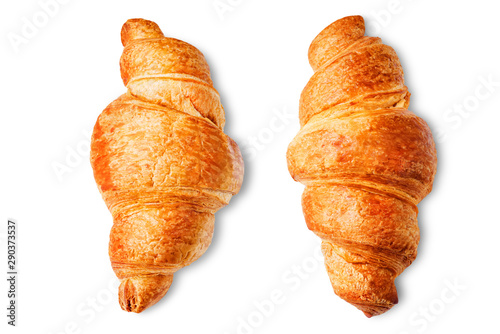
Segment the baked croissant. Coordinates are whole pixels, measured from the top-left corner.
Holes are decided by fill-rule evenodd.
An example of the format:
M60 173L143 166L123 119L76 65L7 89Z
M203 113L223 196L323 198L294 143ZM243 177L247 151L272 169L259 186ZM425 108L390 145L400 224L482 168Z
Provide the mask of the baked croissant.
M287 154L288 168L292 177L306 186L302 198L303 213L308 227L322 239L322 250L331 283L336 294L362 311L368 317L384 313L398 302L394 280L416 258L419 233L417 222L417 205L431 190L437 162L435 145L427 123L407 110L410 94L404 84L403 71L395 51L377 38L364 36L365 31L363 17L351 16L338 20L326 28L313 40L308 53L309 61L315 72L301 94L299 114L301 129L289 146Z
M120 34L124 49L120 62L121 76L128 91L109 105L98 118L93 131L91 147L91 162L96 182L104 200L113 217L113 225L110 236L109 254L113 270L121 282L119 289L119 301L122 309L138 313L159 301L170 287L174 272L200 258L211 242L214 225L214 213L229 202L232 196L239 192L243 177L243 161L237 144L223 132L225 117L218 93L213 86L208 66L202 53L191 45L179 40L165 37L159 27L153 22L141 19L130 19L124 25Z

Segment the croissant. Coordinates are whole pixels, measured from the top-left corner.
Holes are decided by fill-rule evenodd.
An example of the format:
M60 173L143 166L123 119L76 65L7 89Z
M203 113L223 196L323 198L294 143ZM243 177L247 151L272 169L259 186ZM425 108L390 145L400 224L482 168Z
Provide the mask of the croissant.
M335 293L362 311L368 317L384 313L398 302L394 280L416 258L419 235L417 220L417 204L431 191L437 163L435 144L428 126L424 121L408 110L410 93L404 84L403 71L395 51L378 38L365 36L364 19L360 16L351 16L338 20L327 27L313 40L308 53L309 62L315 72L301 94L299 114L301 129L290 144L287 153L288 170L293 178L306 186L301 200L307 227L322 239L322 249L328 274Z
M225 117L218 93L213 86L208 65L202 53L192 45L176 39L165 37L156 23L141 19L130 19L122 27L121 38L124 48L120 63L121 76L128 92L115 100L100 114L94 127L91 144L91 163L98 188L113 218L113 226L110 233L109 254L113 270L121 282L119 289L119 302L123 310L139 313L161 299L169 289L176 271L198 259L210 245L214 227L214 213L228 203L241 187L244 172L241 153L236 143L223 132Z

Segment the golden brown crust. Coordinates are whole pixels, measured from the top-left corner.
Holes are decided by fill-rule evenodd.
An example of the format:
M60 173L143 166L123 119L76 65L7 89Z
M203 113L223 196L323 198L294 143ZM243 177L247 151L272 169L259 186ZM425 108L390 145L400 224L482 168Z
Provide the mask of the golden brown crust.
M308 184L319 180L323 183L330 181L340 184L352 184L365 185L383 192L392 194L416 204L430 192L435 165L435 154L432 137L425 122L407 110L396 108L373 111L364 111L340 118L322 114L310 120L301 130L289 146L288 157L289 169L295 180Z
M152 274L154 275L137 276L129 278L123 279L119 287L119 302L122 309L129 312L141 313L143 310L159 301L167 292L172 282L173 275L160 275Z
M198 259L210 245L214 226L214 213L228 202L240 189L243 176L243 161L238 147L234 141L223 133L224 115L218 94L213 87L208 66L201 52L185 42L165 37L155 22L139 19L126 21L122 29L122 41L125 47L120 61L122 77L129 91L111 103L100 115L94 128L91 147L91 161L97 185L113 217L114 224L110 236L109 253L113 269L122 282L119 291L120 306L126 311L139 312L159 301L170 286L174 272Z
M164 37L159 27L153 22L140 19L127 20L122 29L122 42L125 47L120 60L121 76L131 95L140 100L182 111L193 115L207 118L222 130L225 122L223 109L218 93L213 86L208 65L202 53L192 45L176 39Z
M379 38L364 37L364 19L358 15L338 20L323 30L313 41L309 50L309 61L315 72L302 92L300 103L301 130L289 145L287 156L289 172L294 179L306 185L302 200L303 210L307 226L323 240L322 247L326 266L335 293L357 307L369 317L383 313L398 302L394 280L416 257L419 238L416 205L431 191L437 163L435 147L431 132L425 122L407 109L410 95L404 83L403 72L397 56L393 49L383 44Z
M380 38L362 37L337 55L328 59L313 75L301 94L300 107L300 118L302 127L313 116L330 108L334 108L340 104L350 106L356 105L357 108L370 109L372 108L363 108L365 104L371 105L376 101L376 108L387 108L402 102L402 107L407 108L409 100L407 88L404 84L403 71L395 51L390 47L381 43Z

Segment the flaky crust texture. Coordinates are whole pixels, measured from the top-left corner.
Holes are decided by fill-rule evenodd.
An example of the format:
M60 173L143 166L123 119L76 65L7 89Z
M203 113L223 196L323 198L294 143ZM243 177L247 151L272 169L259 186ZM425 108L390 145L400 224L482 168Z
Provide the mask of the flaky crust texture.
M410 93L404 83L403 71L395 51L378 38L365 36L364 19L360 16L351 16L336 21L322 31L313 41L309 50L309 62L315 72L301 94L299 114L301 129L289 146L287 154L288 167L292 177L306 186L302 199L303 212L308 227L321 238L326 267L335 293L364 312L369 317L387 312L398 300L394 280L416 258L419 235L417 220L417 204L431 191L437 163L435 144L428 126L424 121L408 110Z
M110 236L109 253L113 269L120 280L119 303L124 310L139 313L162 298L170 287L174 272L199 258L211 243L214 225L214 213L228 202L240 189L243 177L243 161L237 144L223 132L224 114L218 93L213 86L208 66L202 53L191 45L179 40L165 37L156 23L141 19L131 19L124 24L121 34L124 49L120 62L121 75L128 92L111 103L99 116L93 131L91 147L91 163L99 190L113 217L113 225Z

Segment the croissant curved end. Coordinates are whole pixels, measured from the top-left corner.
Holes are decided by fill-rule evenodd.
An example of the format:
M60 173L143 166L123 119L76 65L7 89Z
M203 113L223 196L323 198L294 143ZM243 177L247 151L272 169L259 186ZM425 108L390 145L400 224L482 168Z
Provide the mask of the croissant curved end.
M167 275L157 274L159 275L150 275L130 277L122 280L119 289L119 302L122 309L128 312L140 313L147 308L157 303L166 293L170 287L173 279L173 274Z
M315 71L323 65L330 59L342 52L349 44L364 36L365 32L365 26L363 16L355 15L357 16L349 16L335 21L321 31L312 42L309 49L308 54L309 63Z
M143 19L129 19L122 27L121 33L121 37L122 45L125 47L130 43L136 40L152 38L161 38L165 36L159 27L155 22Z
M385 300L385 303L380 303L368 302L362 303L358 301L353 301L345 300L347 301L357 308L362 311L367 318L374 316L380 315L390 310L394 305L398 304L398 298L396 288L392 282L392 288L387 297L387 300Z

